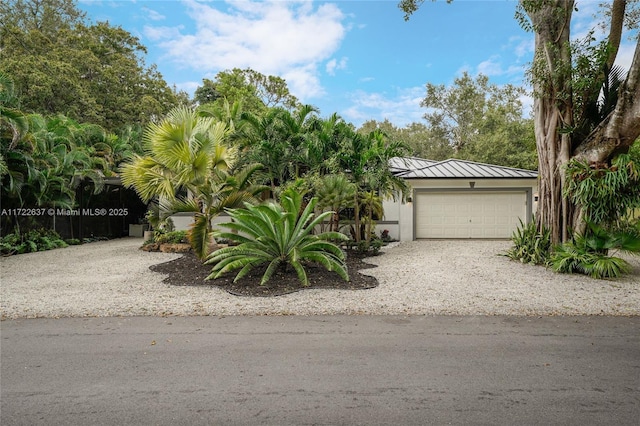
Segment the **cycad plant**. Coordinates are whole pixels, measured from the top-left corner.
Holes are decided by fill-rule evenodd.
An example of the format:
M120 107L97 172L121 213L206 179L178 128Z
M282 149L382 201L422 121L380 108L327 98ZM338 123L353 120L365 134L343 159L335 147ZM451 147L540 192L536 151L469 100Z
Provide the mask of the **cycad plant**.
M208 279L215 279L226 273L240 269L234 280L238 281L258 265L268 264L262 277L260 285L265 285L278 269L286 271L289 266L293 268L303 286L309 286L309 280L304 266L310 262L319 264L331 271L335 271L343 280L349 281L344 252L334 242L348 239L343 234L336 232L326 232L317 235L313 234L314 228L333 213L329 211L316 216L313 214L317 198L313 198L303 209L303 197L296 191L290 190L283 193L279 204L273 202L257 206L246 204L244 208L227 210L233 221L219 225L236 232L219 232L214 236L236 241L239 245L220 249L210 254L206 263L214 265Z

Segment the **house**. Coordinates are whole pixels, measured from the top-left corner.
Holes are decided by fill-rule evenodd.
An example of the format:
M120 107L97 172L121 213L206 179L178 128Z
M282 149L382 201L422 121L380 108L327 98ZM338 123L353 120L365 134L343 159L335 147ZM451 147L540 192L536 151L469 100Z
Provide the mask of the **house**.
M385 200L384 205L385 216L377 225L378 234L386 229L392 238L403 241L428 238L489 239L510 238L521 222L527 223L535 212L538 183L536 171L526 170L453 159L434 161L412 157L391 159L390 168L394 174L407 180L411 188L408 200Z

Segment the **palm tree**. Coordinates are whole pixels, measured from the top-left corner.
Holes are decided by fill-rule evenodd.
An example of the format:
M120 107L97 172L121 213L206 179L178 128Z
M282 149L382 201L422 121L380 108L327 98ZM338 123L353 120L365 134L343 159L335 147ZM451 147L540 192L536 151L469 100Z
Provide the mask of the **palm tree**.
M18 103L18 99L15 92L15 87L12 79L5 73L0 71L0 137L5 145L5 139L9 139L7 146L8 151L14 149L21 138L28 130L28 121L27 116L20 111L17 107Z
M226 208L239 206L242 202L255 202L257 194L263 191L265 187L252 185L251 178L261 168L256 165L249 165L231 174L234 157L233 149L226 147L225 142L228 132L227 126L211 117L202 116L195 111L184 107L178 107L170 112L161 123L149 125L144 134L146 156L134 156L134 159L122 166L122 182L129 187L133 187L145 202L157 198L165 216L178 212L191 212L195 215L190 237L193 249L200 258L206 257L210 248L212 228L211 220Z
M389 169L390 160L395 157L403 157L408 151L408 147L402 143L398 142L388 141L384 133L379 130L376 130L369 134L369 138L371 142L369 164L367 169L366 180L368 186L371 190L371 194L367 195L368 205L367 209L368 219L365 234L366 241L369 242L372 234L373 220L373 213L377 211L379 217L383 216L382 203L382 198L393 197L395 201L398 194L404 199L408 193L408 186L405 180L392 174ZM379 204L379 209L376 209L375 204Z
M227 171L219 170L214 170L212 178L203 183L191 197L182 197L175 201L167 204L165 214L169 215L180 212L187 212L194 213L194 222L189 237L195 253L203 260L208 254L212 240L212 220L227 209L242 207L245 203L254 204L259 204L258 196L268 187L261 185L256 185L251 182L252 177L262 166L258 164L251 164L243 167L232 174Z
M201 117L194 110L184 107L176 107L159 123L152 123L148 125L143 135L145 155L136 155L121 167L121 177L125 186L134 188L143 201L148 202L155 197L173 200L180 192L197 191L197 187L205 183L215 169L228 170L234 161L233 151L223 144L227 133L227 126L209 117Z
M360 202L359 204L360 192L375 191L382 195L379 191L384 191L384 195L388 194L394 190L400 190L405 195L406 187L403 180L396 177L389 171L389 160L393 157L405 155L407 148L401 143L387 141L385 135L379 129L365 135L351 131L345 139L338 156L341 167L350 174L352 181L356 184L357 190L354 196L354 218L355 238L356 242L360 242L362 237L361 233ZM369 229L365 233L366 241L370 240L372 220L368 220ZM374 209L370 206L368 211L371 216ZM374 197L368 197L373 203Z
M321 209L327 209L333 212L330 222L329 230L337 232L339 229L339 214L342 209L353 206L353 198L356 191L356 187L354 183L348 181L348 178L343 174L337 174L333 175L327 175L323 176L315 187L315 194L318 199L318 207Z

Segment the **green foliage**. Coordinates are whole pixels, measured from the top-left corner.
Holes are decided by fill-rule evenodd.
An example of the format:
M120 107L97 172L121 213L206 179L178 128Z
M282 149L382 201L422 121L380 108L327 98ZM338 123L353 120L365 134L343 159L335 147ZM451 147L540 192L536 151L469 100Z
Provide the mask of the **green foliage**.
M153 242L163 244L161 243L177 244L182 243L186 243L189 241L188 238L187 231L172 231L164 233L160 233L154 236Z
M332 211L332 215L330 219L329 229L332 231L339 231L339 215L342 210L353 206L356 187L354 183L348 181L347 175L341 174L330 174L324 176L316 182L314 189L318 202L318 207L322 210L328 210Z
M524 263L539 265L548 265L551 249L551 239L550 232L546 227L542 226L542 232L538 231L535 221L533 219L525 225L520 219L520 224L511 237L513 245L504 255L513 260L518 260Z
M630 271L630 265L623 259L609 255L609 251L617 250L635 254L640 254L640 222L632 229L624 231L610 231L589 221L588 231L583 234L575 234L573 240L556 247L551 257L551 265L555 271L565 273L580 273L596 278L616 278Z
M605 224L611 226L618 224L630 210L640 207L640 167L633 157L627 154L622 154L615 158L610 167L604 164L590 165L576 161L572 161L567 165L566 172L568 177L565 195L582 208L586 220L600 224Z
M302 285L309 286L309 280L304 266L310 262L319 264L330 271L334 271L345 280L349 280L343 251L331 241L341 241L346 239L345 235L335 232L329 232L313 235L313 229L332 213L326 212L317 216L313 213L317 200L314 198L304 207L302 195L294 191L287 191L282 195L280 204L272 203L255 206L246 204L244 208L227 210L234 222L220 224L234 232L220 232L213 234L218 238L223 238L240 243L236 246L223 248L210 254L206 263L214 265L208 279L215 279L228 272L240 269L234 281L238 281L258 265L267 264L266 270L261 280L261 285L266 284L278 268L286 271L287 266L291 266L295 271Z
M627 262L622 259L615 257L611 257L601 253L595 253L588 250L581 239L577 238L574 243L569 242L556 247L551 260L552 267L554 271L564 273L579 273L591 276L593 278L616 278L629 271L629 266Z
M17 88L21 95L21 108L25 111L48 115L62 113L78 121L95 123L113 131L130 124L145 124L154 118L163 114L178 103L178 96L168 86L154 65L148 67L143 60L146 49L137 38L121 28L112 26L105 22L89 24L73 0L15 0L0 8L0 70L12 75Z
M245 111L256 114L260 114L273 107L281 107L291 110L298 106L298 99L290 93L285 80L276 76L266 76L250 68L244 69L235 68L231 70L220 71L216 76L215 80L203 79L203 84L197 88L194 94L194 100L200 104L214 103L219 108L225 101L231 104L238 102L242 104Z
M375 256L379 254L380 250L384 245L384 241L377 238L373 238L368 241L366 239L359 242L355 244L356 250L362 254L370 254Z
M61 239L59 235L54 230L40 229L37 229L21 234L17 232L11 233L0 239L0 253L3 255L10 255L49 250L57 248L67 247L67 243Z

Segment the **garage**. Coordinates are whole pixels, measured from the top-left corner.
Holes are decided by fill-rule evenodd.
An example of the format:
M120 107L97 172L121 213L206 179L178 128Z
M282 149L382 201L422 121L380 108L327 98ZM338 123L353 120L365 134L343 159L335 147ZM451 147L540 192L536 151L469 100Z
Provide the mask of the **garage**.
M435 161L411 157L394 158L390 166L395 175L404 179L411 188L410 196L404 200L390 199L384 201L384 220L380 221L379 227L387 231L393 238L405 241L420 239L509 239L520 224L529 222L536 209L535 199L538 189L537 171L519 169L455 159Z
M483 191L477 192L457 191L455 192L417 192L415 199L415 235L416 239L432 238L509 238L518 225L520 218L525 218L527 210L527 193L523 191Z

